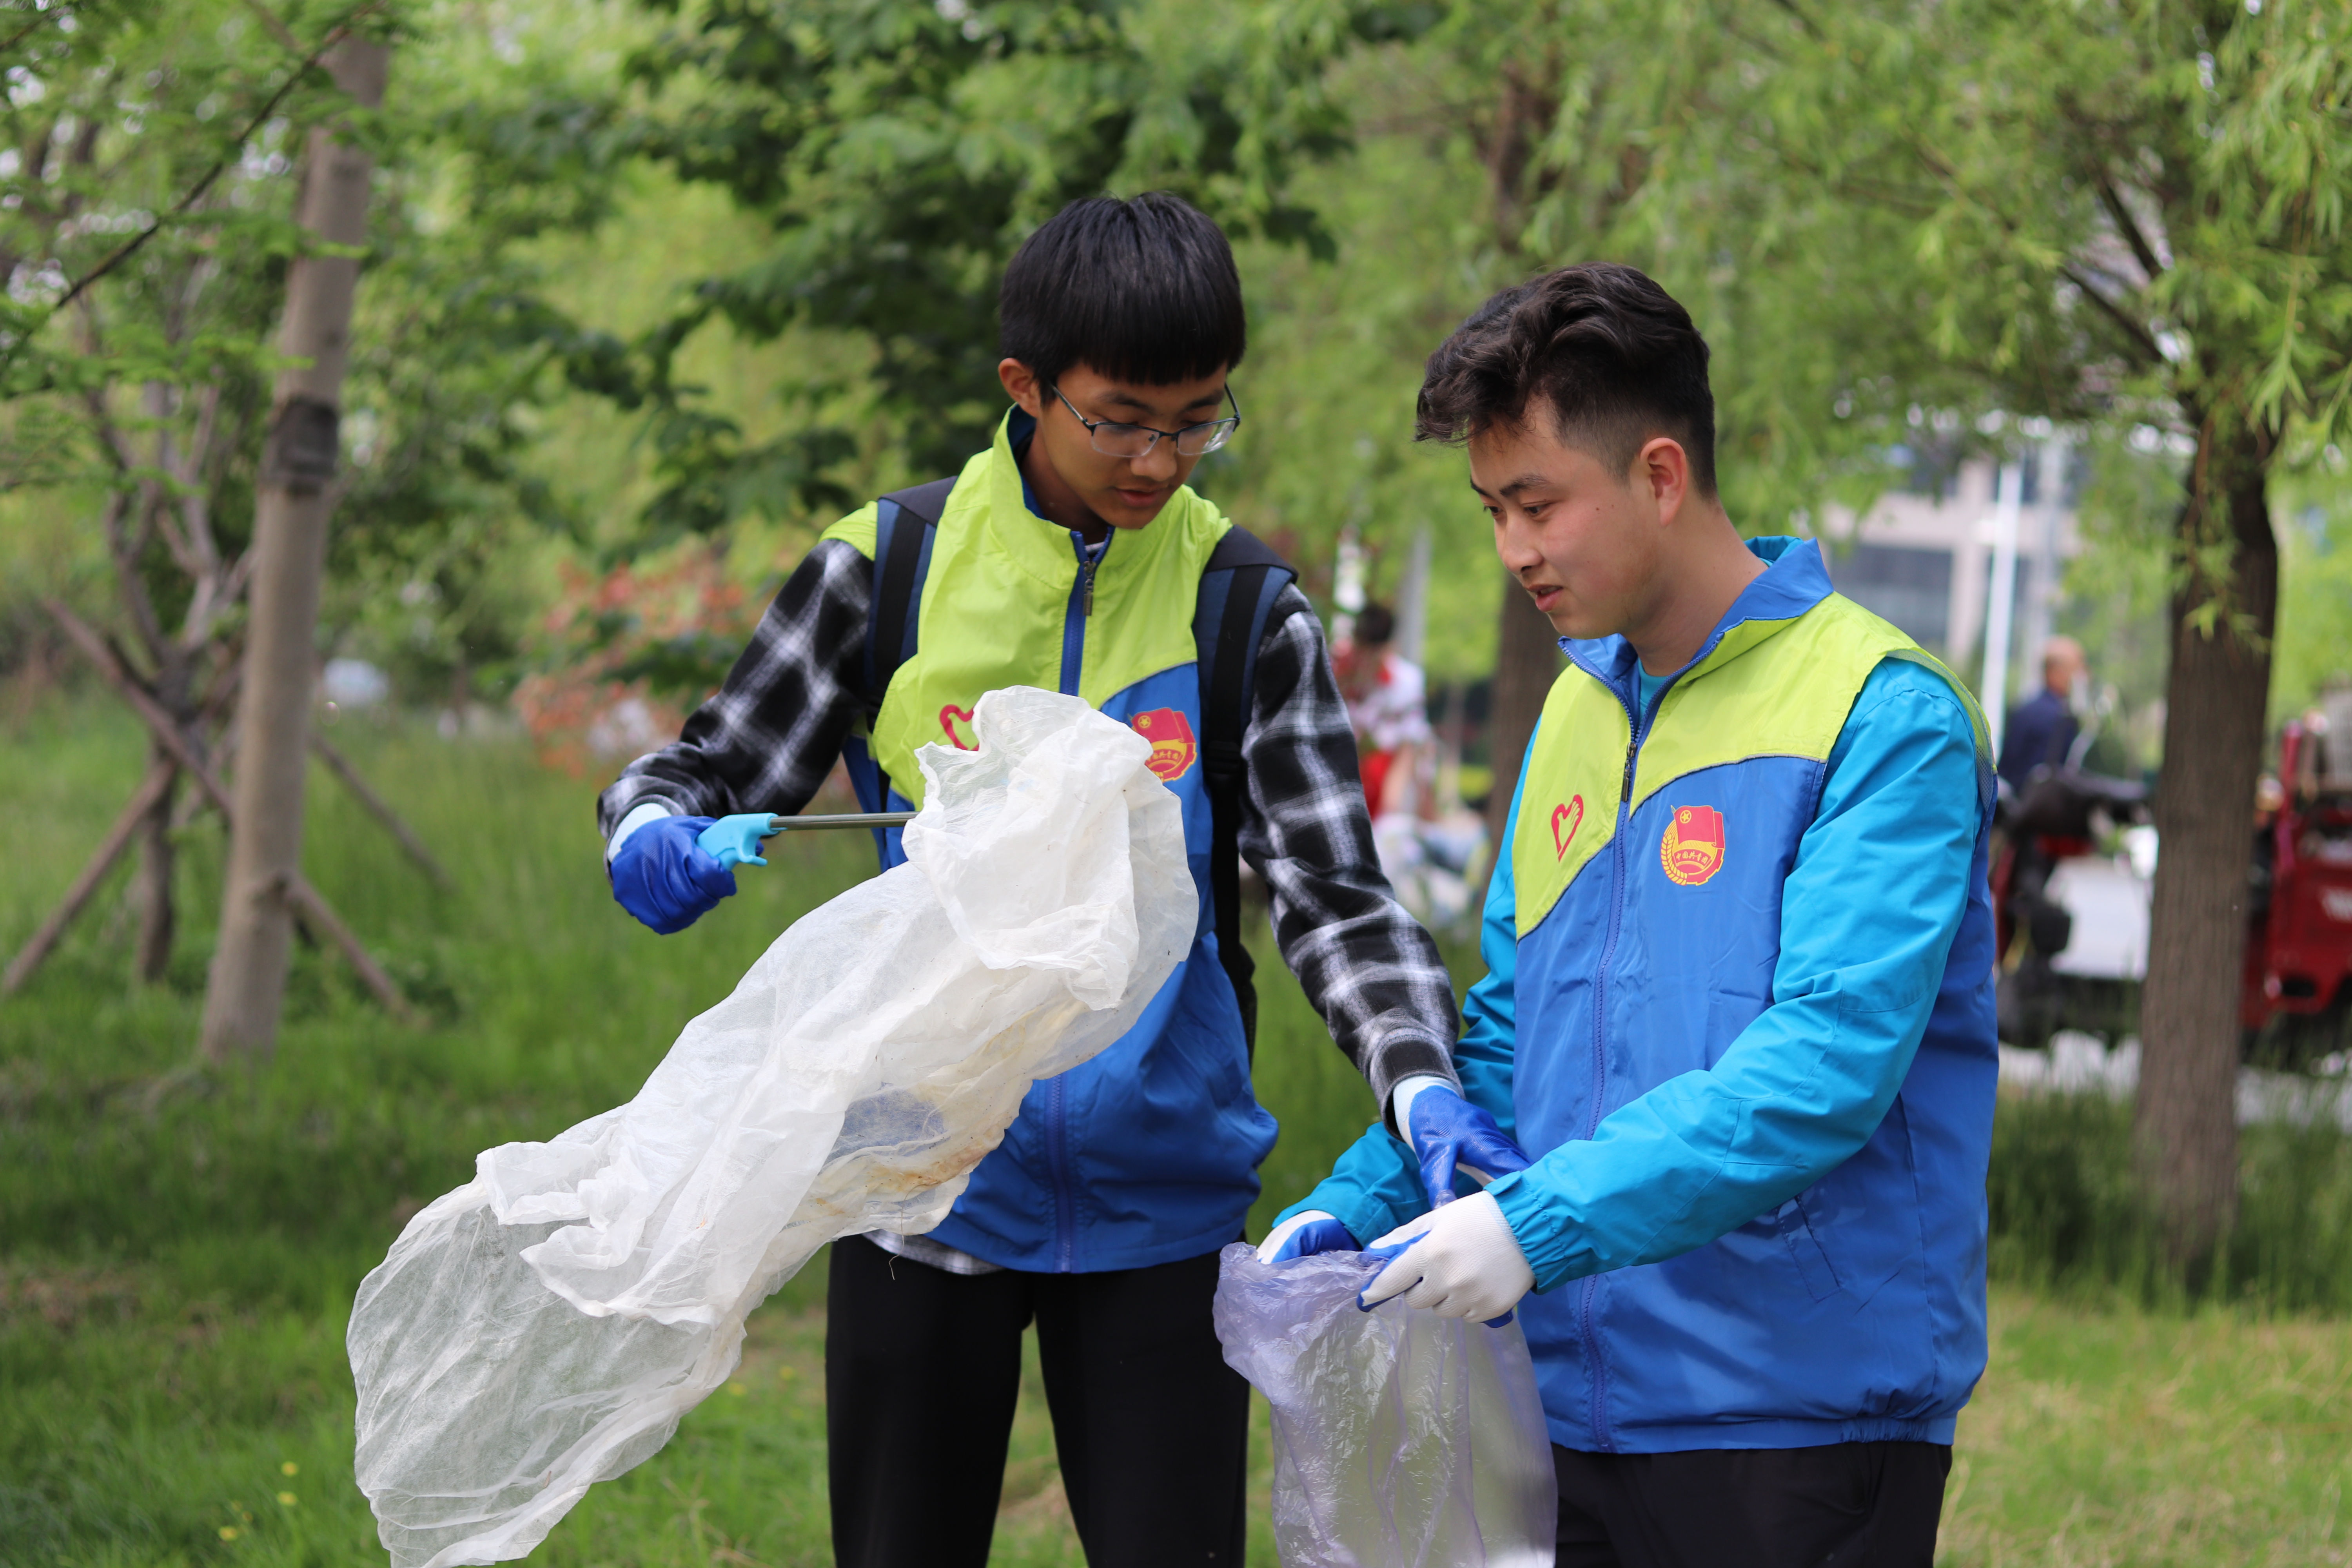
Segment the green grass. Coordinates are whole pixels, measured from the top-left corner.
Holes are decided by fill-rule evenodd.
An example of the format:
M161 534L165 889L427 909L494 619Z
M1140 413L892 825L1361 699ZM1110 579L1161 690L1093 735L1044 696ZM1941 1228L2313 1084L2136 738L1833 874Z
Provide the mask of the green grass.
M2158 1224L2140 1201L2132 1181L2131 1108L2096 1096L2004 1097L1997 1121L1990 1187L1992 1275L2075 1300L2128 1300L2137 1305L2179 1310L2210 1302L2234 1303L2268 1313L2352 1310L2352 1142L2333 1128L2267 1124L2241 1131L2240 1212L2211 1270L2191 1285L2167 1263Z
M127 983L128 918L110 889L26 994L0 1003L0 1564L355 1564L383 1562L349 1469L351 1394L341 1339L352 1291L416 1205L465 1180L481 1146L548 1134L629 1097L690 1015L719 997L776 931L866 871L864 844L822 836L786 840L691 937L655 939L614 908L597 873L591 782L545 773L513 745L345 725L338 735L458 875L456 893L436 894L328 777L313 775L310 873L435 1016L423 1031L385 1022L335 959L300 952L277 1062L258 1074L188 1071L219 878L215 830L201 824L185 835L182 949L165 987ZM1964 1422L1946 1544L1952 1563L2344 1562L2334 1510L2344 1479L2352 1337L2342 1324L2284 1312L2343 1305L2347 1169L2341 1140L2270 1134L2250 1141L2248 1218L2233 1246L2234 1307L2191 1311L2137 1287L2114 1114L2040 1102L2004 1106L1995 1184L1998 1272L2026 1283L1996 1292L1994 1369ZM756 1316L743 1368L656 1459L592 1494L533 1559L555 1564L814 1564L828 1562L821 1449L822 1261ZM96 704L47 709L5 740L14 767L0 770L0 952L14 951L95 841L143 760L131 726ZM1259 1092L1285 1123L1255 1226L1308 1184L1371 1115L1370 1100L1270 952L1263 952ZM1008 1564L1076 1564L1034 1371L1016 1429L994 1561ZM1261 1427L1252 1562L1270 1566Z
M2227 1310L2151 1314L2126 1303L2102 1308L2053 1302L2004 1284L1992 1293L1993 1355L1977 1396L1961 1418L1938 1561L1974 1568L2001 1564L2339 1564L2352 1560L2352 1526L2343 1517L2344 1493L2352 1488L2352 1333L2342 1321L2263 1321Z

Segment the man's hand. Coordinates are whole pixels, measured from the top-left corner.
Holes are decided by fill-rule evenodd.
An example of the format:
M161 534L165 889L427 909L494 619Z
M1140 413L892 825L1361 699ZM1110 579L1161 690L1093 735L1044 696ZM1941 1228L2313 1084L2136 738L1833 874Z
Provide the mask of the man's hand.
M1435 1210L1377 1239L1365 1257L1388 1256L1391 1260L1359 1297L1365 1310L1401 1294L1407 1307L1432 1310L1444 1316L1499 1324L1534 1284L1533 1273L1496 1202L1483 1193Z
M1397 1124L1415 1155L1432 1206L1447 1205L1456 1197L1454 1184L1456 1167L1482 1182L1528 1168L1532 1162L1517 1144L1503 1133L1489 1113L1468 1101L1444 1079L1424 1075L1409 1079L1396 1088L1391 1099Z
M656 933L667 935L683 930L737 889L734 875L697 842L699 833L713 825L709 817L674 816L644 824L627 837L607 867L614 898L626 910Z
M1307 1210L1277 1224L1256 1250L1260 1263L1272 1264L1326 1252L1360 1250L1360 1244L1337 1217L1321 1211Z

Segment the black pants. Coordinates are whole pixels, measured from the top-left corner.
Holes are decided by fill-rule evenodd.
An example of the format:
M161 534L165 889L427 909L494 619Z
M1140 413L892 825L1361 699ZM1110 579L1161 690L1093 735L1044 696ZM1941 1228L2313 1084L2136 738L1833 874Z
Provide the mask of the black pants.
M1087 1274L999 1273L964 1277L891 1256L864 1238L844 1239L831 1248L826 1355L827 1423L833 1533L837 1568L985 1568L1019 1386L1024 1328L1034 1318L1064 1488L1090 1568L1240 1568L1243 1556L1248 1385L1224 1363L1210 1317L1219 1266L1214 1254L1151 1268Z
M1931 1568L1951 1449L1948 1446L1888 1441L1787 1449L1704 1450L1643 1455L1605 1455L1553 1447L1559 1492L1557 1568Z

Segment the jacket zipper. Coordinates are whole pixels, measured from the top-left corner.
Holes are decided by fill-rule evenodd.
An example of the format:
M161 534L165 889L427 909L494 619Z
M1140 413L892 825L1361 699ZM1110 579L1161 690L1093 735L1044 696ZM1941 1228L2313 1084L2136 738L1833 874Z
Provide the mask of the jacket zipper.
M1066 607L1058 689L1065 695L1078 695L1082 670L1086 623L1093 609L1095 579L1100 562L1089 559L1084 538L1073 530L1070 534L1078 570Z
M1608 974L1622 927L1626 877L1625 839L1630 819L1631 793L1644 728L1643 714L1619 693L1620 703L1626 709L1630 735L1621 782L1621 794L1612 847L1612 896L1610 919L1594 984L1593 1079L1584 1139L1594 1137L1601 1118L1606 1074L1605 1021ZM1591 1359L1591 1404L1589 1424L1598 1447L1604 1452L1614 1451L1606 1423L1607 1375L1595 1325L1599 1276L1585 1279L1580 1311L1582 1336ZM1662 688L1656 701L1662 703L1664 691Z
M1076 1200L1067 1144L1066 1075L1051 1079L1045 1103L1045 1139L1055 1211L1056 1272L1069 1272L1075 1268ZM1095 576L1100 562L1090 558L1083 538L1074 531L1070 535L1079 571L1066 613L1059 689L1065 695L1078 696L1083 662L1086 623L1092 612Z

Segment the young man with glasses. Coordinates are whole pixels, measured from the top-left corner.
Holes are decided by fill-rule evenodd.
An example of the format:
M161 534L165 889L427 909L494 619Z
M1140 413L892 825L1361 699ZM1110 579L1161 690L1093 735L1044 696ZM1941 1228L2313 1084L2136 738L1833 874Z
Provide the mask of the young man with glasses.
M1226 379L1245 346L1242 295L1228 244L1213 223L1172 195L1076 202L1035 233L1009 266L1001 292L1002 382L1013 404L992 440L954 479L897 493L836 523L789 579L722 689L688 721L679 742L632 763L599 804L615 898L655 931L679 931L733 889L732 876L695 842L718 816L800 811L841 755L869 810L920 805L917 747L970 743L970 710L982 691L1021 683L1077 694L1154 742L1153 770L1181 799L1203 910L1194 949L1133 1032L1087 1065L1038 1086L944 1223L923 1237L877 1234L836 1244L830 1263L827 1387L833 1529L842 1568L981 1568L988 1557L1027 1324L1034 1320L1071 1515L1093 1568L1241 1563L1247 1399L1210 1325L1219 1248L1238 1237L1276 1126L1252 1097L1247 956L1220 935L1236 929L1235 848L1272 889L1275 934L1286 963L1379 1098L1412 1074L1452 1079L1453 990L1432 942L1397 905L1377 867L1350 728L1317 619L1280 563L1184 483L1201 458L1233 437L1242 416ZM883 837L884 864L902 859L895 829Z

